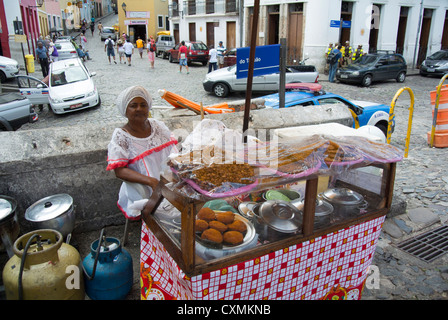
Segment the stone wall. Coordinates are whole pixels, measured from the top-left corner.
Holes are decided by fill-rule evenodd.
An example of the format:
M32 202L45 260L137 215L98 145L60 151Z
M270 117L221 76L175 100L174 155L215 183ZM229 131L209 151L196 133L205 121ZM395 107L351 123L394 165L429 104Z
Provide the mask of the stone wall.
M0 132L0 194L11 196L19 202L17 211L22 231L28 231L33 229L24 218L25 210L34 203L45 197L61 193L67 193L73 197L76 215L75 233L99 229L104 226L124 223L125 219L116 206L118 191L121 183L112 172L106 171L107 146L115 128L123 125L125 121L121 122L98 125L75 126L12 132ZM272 129L335 122L350 126L353 120L347 108L341 105L328 105L304 108L300 107L277 109L251 110L249 129ZM180 116L181 110L160 109L153 111L153 116L164 121L177 137L188 134L193 128L194 123L200 121L200 116ZM243 112L222 115L209 115L205 117L221 120L230 128L241 130L243 125ZM173 118L173 113L178 115Z

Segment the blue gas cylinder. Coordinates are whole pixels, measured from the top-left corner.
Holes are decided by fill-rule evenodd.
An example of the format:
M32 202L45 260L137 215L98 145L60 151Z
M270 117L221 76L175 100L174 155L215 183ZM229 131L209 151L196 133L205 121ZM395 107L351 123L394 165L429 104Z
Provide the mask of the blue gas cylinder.
M85 277L85 293L93 300L123 300L130 291L133 284L133 269L132 258L128 251L122 247L118 239L111 237L104 237L102 231L99 239L95 241L91 244L91 252L83 261L83 265ZM99 253L97 250L99 242L100 248Z

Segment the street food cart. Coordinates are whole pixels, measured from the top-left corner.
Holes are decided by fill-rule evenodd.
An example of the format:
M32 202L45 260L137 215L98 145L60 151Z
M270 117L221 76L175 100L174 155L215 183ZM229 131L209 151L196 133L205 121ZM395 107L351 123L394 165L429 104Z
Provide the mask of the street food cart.
M208 129L217 123L204 120L183 143L183 149L169 160L169 172L161 178L161 196L153 195L154 210L143 215L142 252L150 263L141 265L142 299L360 299L384 219L391 206L396 164L402 157L402 152L391 145L380 143L361 137L341 137L314 135L289 142L270 141L266 143L254 138L226 150L225 155L217 141L235 141L234 133L222 127L215 133ZM234 214L232 222L239 221L243 223L242 238L234 242L204 236L206 230L224 212ZM210 208L215 215L208 220L209 226L199 231L198 220L204 219ZM192 145L200 139L201 145Z

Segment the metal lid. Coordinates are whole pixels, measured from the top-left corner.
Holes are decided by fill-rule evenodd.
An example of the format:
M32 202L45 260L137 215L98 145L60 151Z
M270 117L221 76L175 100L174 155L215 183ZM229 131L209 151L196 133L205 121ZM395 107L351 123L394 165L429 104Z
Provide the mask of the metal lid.
M16 207L16 201L13 199L9 197L4 196L0 196L0 221L9 217L14 214Z
M347 188L331 188L333 189L328 189L324 191L322 195L324 199L332 203L344 205L354 205L358 204L364 200L363 196L356 192Z
M332 213L334 209L332 205L328 202L320 199L316 199L315 210L315 216L317 217L324 216L328 215ZM298 209L303 212L304 210L304 200L300 200L302 201L291 202L293 206L294 206Z
M26 210L25 214L25 218L29 221L36 222L46 221L55 218L71 209L72 207L73 200L71 196L67 194L59 194L51 196L42 199L36 202Z
M260 216L264 221L267 224L273 229L281 232L290 233L297 231L301 225L301 214L299 210L288 202L279 200L268 200L261 205L259 212Z
M334 210L332 205L329 202L318 199L316 201L315 216L325 216L331 214L333 211Z

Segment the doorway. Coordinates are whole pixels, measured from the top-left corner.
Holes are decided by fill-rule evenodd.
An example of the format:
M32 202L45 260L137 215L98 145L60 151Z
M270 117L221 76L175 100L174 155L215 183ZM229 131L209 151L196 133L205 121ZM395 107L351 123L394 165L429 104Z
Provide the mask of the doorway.
M129 38L131 43L135 43L139 36L143 41L147 41L146 29L146 25L131 25L133 26L129 26Z
M441 50L448 49L448 11L447 9L445 16L445 20L444 24L442 37L441 44Z
M297 4L289 4L288 9L288 25L287 48L287 64L291 65L295 64L302 59L302 50L303 28L303 3Z
M206 45L210 48L210 46L212 46L216 47L215 40L215 31L214 33L215 27L215 22L207 22L206 25L206 41L207 41Z
M226 46L229 50L232 48L236 48L236 22L234 21L228 21L226 27Z
M420 35L419 46L417 64L418 68L421 64L426 58L428 46L429 35L430 33L432 17L433 13L433 9L424 9L424 11L422 21L422 25Z
M371 26L369 38L369 53L376 53L377 51L378 39L380 23L382 5L378 4L374 4L372 5Z
M280 20L279 5L271 5L273 6L268 6L268 40L268 45L274 44L278 44L279 42L279 24Z
M344 21L345 22L351 22L352 18L353 3L352 2L342 1L341 6L341 11L340 20ZM350 41L351 28L349 27L343 27L341 24L340 28L340 32L339 43L344 46L346 41Z
M406 29L408 18L409 7L401 7L400 12L399 22L397 34L396 47L396 53L401 54L403 54L404 50L405 37L406 33Z
M189 41L196 41L196 27L195 23L189 23Z

